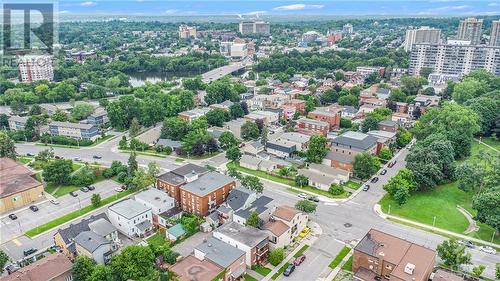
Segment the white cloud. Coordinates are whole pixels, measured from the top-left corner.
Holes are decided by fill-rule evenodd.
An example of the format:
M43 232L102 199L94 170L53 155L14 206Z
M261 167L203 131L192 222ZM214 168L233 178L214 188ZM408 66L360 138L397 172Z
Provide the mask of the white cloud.
M324 7L324 5L319 5L301 4L292 4L290 5L280 6L273 8L273 10L282 11L294 11L305 10L316 9L320 9Z
M246 15L259 15L267 13L266 11L254 11L246 13Z
M445 13L451 11L462 11L466 10L470 8L470 6L466 5L459 5L455 6L447 6L436 8L426 10L428 11L422 12L420 13L422 14L430 14Z
M92 1L88 1L80 3L80 6L87 7L95 6L97 3Z
M164 14L172 15L173 14L179 13L179 10L175 9L169 9L165 11Z
M491 7L495 7L500 6L500 3L498 2L491 2L493 3L489 3L488 6Z
M63 10L58 12L61 14L66 14L71 12L67 10Z

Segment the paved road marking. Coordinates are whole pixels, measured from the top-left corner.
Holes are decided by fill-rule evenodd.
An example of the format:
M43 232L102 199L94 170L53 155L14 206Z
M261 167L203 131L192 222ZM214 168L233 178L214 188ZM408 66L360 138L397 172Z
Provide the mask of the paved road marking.
M340 204L336 203L325 202L324 205L329 206L340 206L338 205Z
M17 239L13 239L12 242L18 246L21 246L23 244Z

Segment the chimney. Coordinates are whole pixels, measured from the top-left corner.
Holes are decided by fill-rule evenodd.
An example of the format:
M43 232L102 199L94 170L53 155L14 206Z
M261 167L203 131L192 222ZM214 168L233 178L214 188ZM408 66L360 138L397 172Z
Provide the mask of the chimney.
M412 275L415 269L415 265L410 263L407 263L405 267L404 272L410 275Z

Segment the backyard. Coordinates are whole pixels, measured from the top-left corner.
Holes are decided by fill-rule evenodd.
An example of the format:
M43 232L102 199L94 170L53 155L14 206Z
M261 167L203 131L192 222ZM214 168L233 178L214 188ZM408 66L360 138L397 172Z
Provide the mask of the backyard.
M472 207L472 200L473 194L465 192L457 187L457 182L451 182L437 187L433 190L426 192L420 192L412 194L407 203L402 206L400 206L386 194L380 202L383 211L388 214L408 219L458 233L463 234L469 224L466 217L456 207L461 206L473 215L477 212ZM500 245L500 234L497 233L493 239L494 229L487 225L478 222L479 230L470 233L469 236L487 241L492 241ZM493 150L486 146L478 142L474 141L472 145L472 154L475 155L482 151L487 151L492 152ZM488 139L490 146L499 146L500 142Z

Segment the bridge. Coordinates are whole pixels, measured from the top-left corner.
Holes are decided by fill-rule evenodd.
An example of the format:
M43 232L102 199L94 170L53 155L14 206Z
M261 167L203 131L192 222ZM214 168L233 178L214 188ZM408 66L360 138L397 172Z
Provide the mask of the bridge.
M205 84L206 83L217 80L227 75L240 70L251 64L251 60L247 59L244 60L240 62L231 63L227 65L211 70L207 72L202 75L202 80Z

